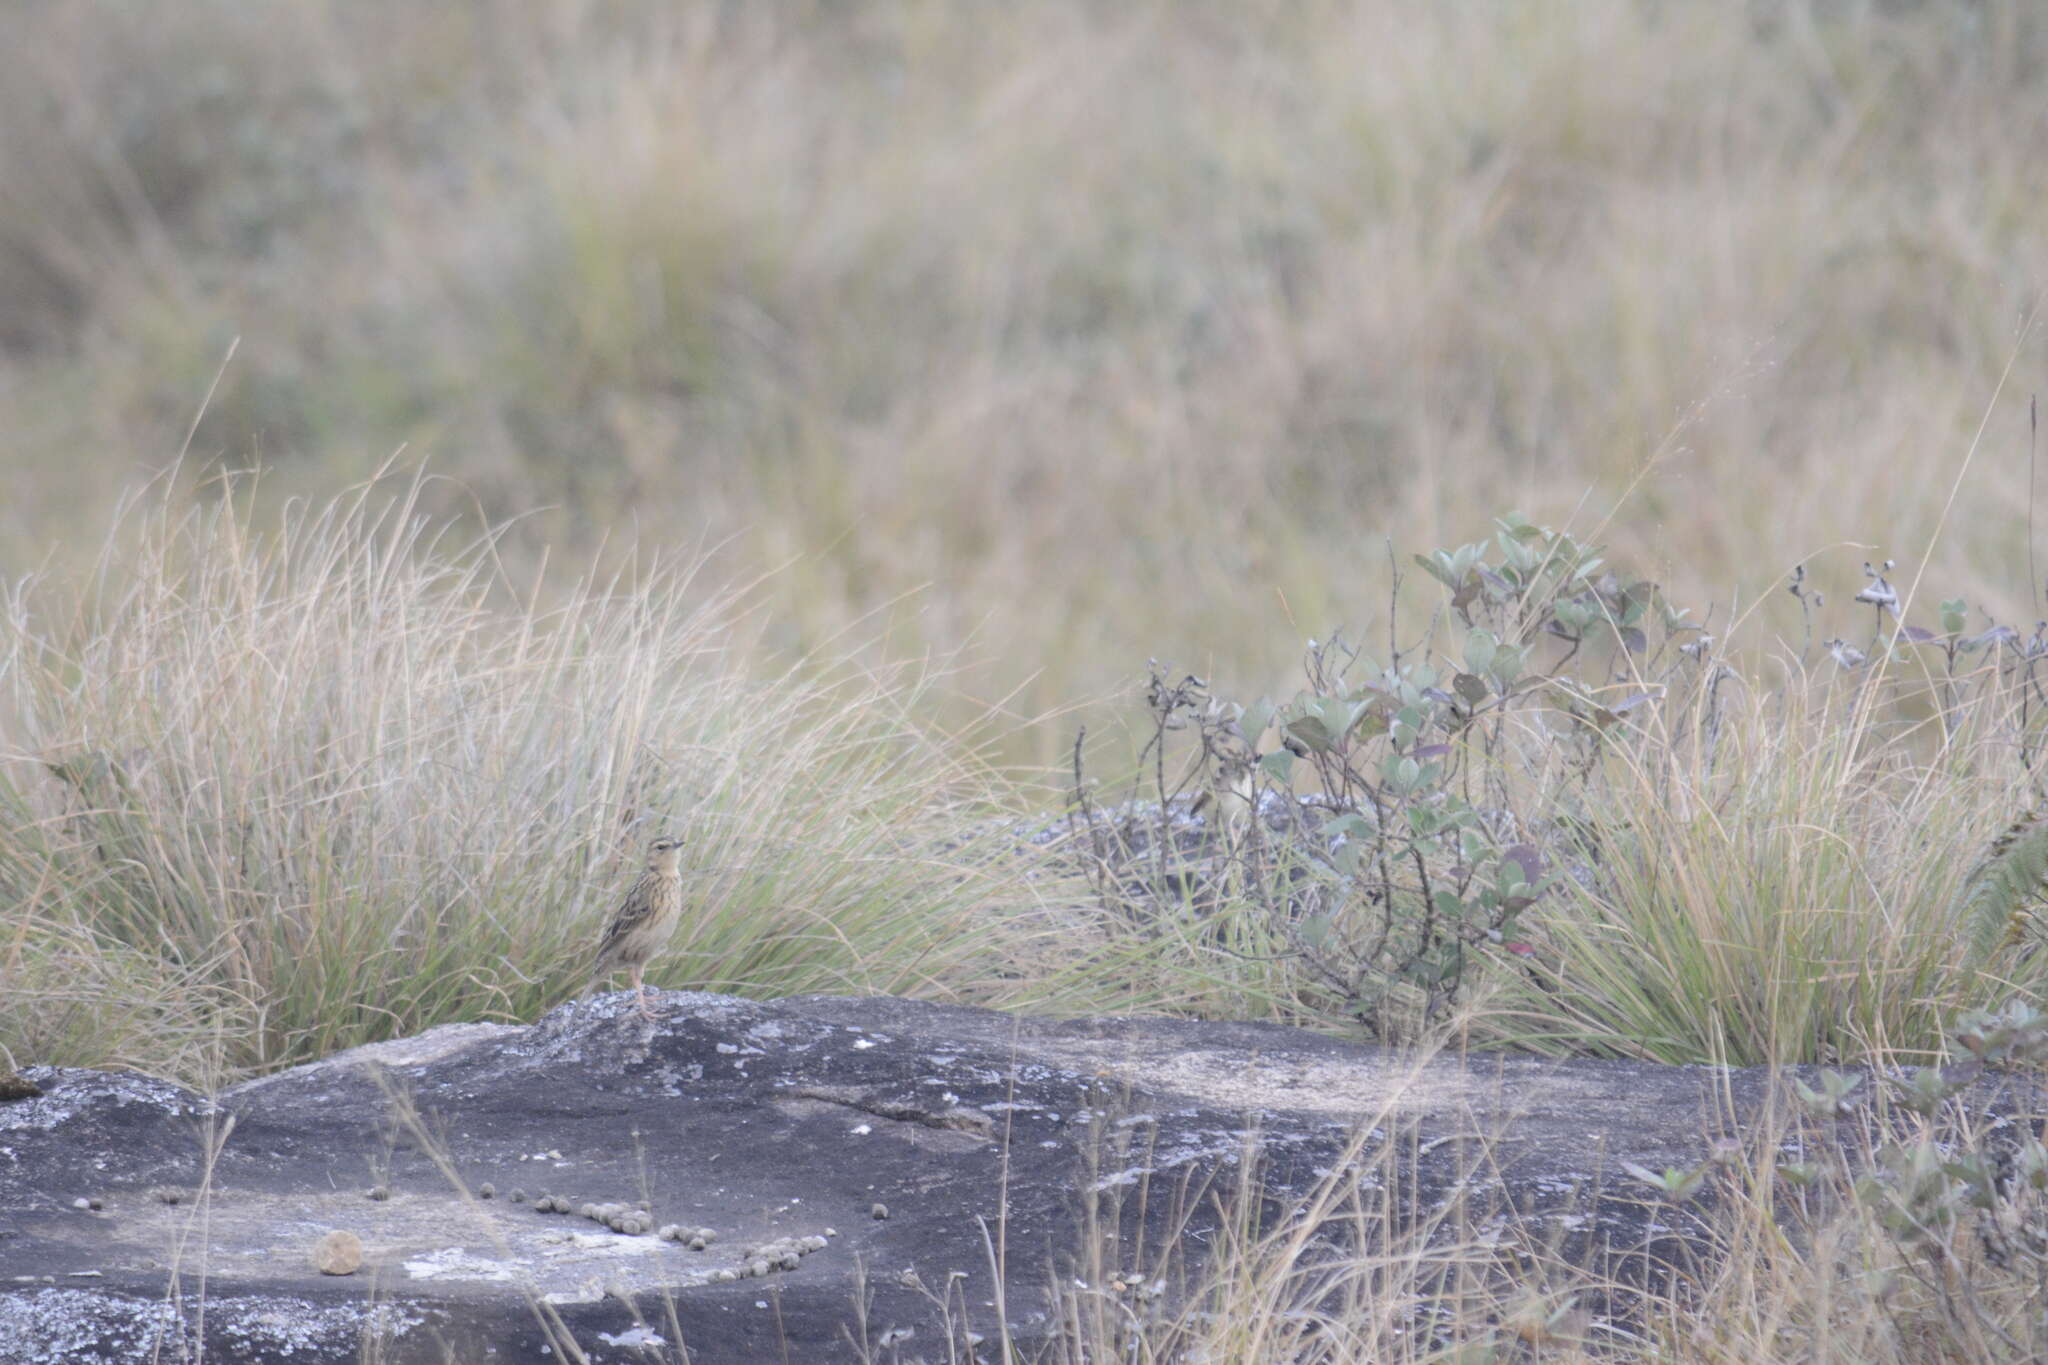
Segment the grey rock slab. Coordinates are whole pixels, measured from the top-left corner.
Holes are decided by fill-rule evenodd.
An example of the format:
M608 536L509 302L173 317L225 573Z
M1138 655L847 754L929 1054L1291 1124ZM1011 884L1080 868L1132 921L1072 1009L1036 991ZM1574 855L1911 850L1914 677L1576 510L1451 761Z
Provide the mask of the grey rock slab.
M1756 1072L1483 1056L1422 1062L1284 1027L1146 1019L1045 1020L886 998L809 997L767 1002L663 992L652 1024L620 993L559 1008L533 1026L455 1025L353 1051L204 1096L135 1075L31 1067L44 1095L0 1105L0 1361L302 1361L560 1360L570 1337L590 1361L672 1360L678 1335L694 1361L946 1359L968 1331L997 1335L992 1245L1001 1242L1008 1323L1027 1345L1050 1332L1048 1287L1071 1274L1083 1203L1153 1238L1190 1207L1184 1236L1205 1234L1207 1181L1229 1184L1252 1151L1264 1217L1283 1218L1362 1134L1367 1153L1394 1142L1414 1209L1462 1198L1479 1221L1555 1230L1590 1255L1654 1262L1683 1227L1609 1167L1685 1165L1767 1101L1768 1081ZM647 1225L716 1230L705 1248L534 1208L539 1196L646 1209ZM360 1238L364 1265L352 1275L320 1274L312 1250L334 1230Z

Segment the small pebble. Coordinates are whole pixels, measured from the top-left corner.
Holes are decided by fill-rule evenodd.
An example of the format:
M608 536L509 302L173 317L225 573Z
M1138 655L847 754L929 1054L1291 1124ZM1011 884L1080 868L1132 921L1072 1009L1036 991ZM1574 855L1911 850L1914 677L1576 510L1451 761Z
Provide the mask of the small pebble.
M390 1196L390 1191L387 1185L380 1184L371 1186L366 1195L369 1199L380 1202L388 1200Z
M486 1200L493 1199L497 1193L494 1184L488 1181L481 1184L478 1190L479 1197Z
M871 1216L874 1220L883 1221L889 1218L889 1210L885 1204L877 1202L872 1205Z
M94 1207L94 1202L84 1197L79 1197L74 1199L72 1205L75 1209L83 1211L88 1210Z
M328 1233L315 1244L312 1254L313 1265L321 1273L329 1275L348 1275L359 1269L363 1261L363 1249L359 1238L353 1233L343 1230L335 1230Z
M523 1188L515 1187L508 1196L512 1203L525 1203L527 1199L527 1193Z

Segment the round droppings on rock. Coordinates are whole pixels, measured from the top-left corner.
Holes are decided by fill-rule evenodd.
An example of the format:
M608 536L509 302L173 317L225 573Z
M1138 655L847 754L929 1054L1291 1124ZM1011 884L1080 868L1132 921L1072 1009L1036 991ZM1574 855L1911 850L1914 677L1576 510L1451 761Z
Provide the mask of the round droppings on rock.
M694 1251L700 1251L705 1250L708 1244L701 1236L693 1236L688 1239L687 1244L689 1248Z
M183 1191L168 1187L160 1187L153 1191L154 1197L164 1204L171 1205L179 1204L184 1196Z
M708 1227L700 1227L694 1232L697 1238L708 1244L716 1241L718 1235L715 1229Z
M753 1277L758 1278L767 1276L770 1272L769 1262L764 1259L756 1259L749 1263L748 1270Z
M496 1194L496 1189L493 1183L487 1181L480 1185L477 1192L480 1198L488 1200L494 1198Z
M388 1200L391 1192L388 1186L381 1184L371 1186L367 1193L367 1197L372 1200L380 1202Z
M732 1269L722 1268L713 1272L711 1277L714 1282L729 1283L736 1281L739 1277Z
M79 1197L74 1199L72 1205L75 1209L83 1211L88 1210L92 1207L92 1202L84 1197Z
M796 1270L800 1264L800 1253L791 1251L784 1254L779 1261L780 1267L785 1270Z
M885 1204L876 1201L871 1208L871 1216L874 1220L881 1221L889 1218L889 1210Z
M656 1233L657 1239L665 1241L680 1241L682 1230L678 1225L672 1224L660 1225Z
M513 1203L525 1203L527 1198L527 1193L523 1188L515 1187L511 1191L508 1197Z
M315 1245L312 1252L312 1263L319 1272L328 1275L348 1275L359 1269L363 1261L363 1249L360 1240L354 1233L343 1230L327 1232Z

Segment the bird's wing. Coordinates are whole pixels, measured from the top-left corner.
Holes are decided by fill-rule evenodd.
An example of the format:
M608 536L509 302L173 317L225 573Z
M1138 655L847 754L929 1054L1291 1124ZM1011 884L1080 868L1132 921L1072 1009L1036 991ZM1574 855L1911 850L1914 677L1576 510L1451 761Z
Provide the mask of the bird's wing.
M596 956L599 963L607 961L627 936L648 920L653 910L653 898L647 894L645 886L635 885L607 927L599 945Z

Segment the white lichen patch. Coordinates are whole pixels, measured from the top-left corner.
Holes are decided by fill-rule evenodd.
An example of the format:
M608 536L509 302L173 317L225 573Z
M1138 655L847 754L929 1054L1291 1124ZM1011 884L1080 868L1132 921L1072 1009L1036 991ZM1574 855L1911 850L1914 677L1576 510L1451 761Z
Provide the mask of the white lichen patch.
M598 1339L611 1346L631 1348L637 1350L648 1350L666 1346L668 1342L657 1331L643 1324L635 1326L622 1333L614 1334L603 1332L597 1333Z
M602 1280L588 1280L571 1289L549 1291L541 1296L541 1301L548 1304L562 1306L600 1302L608 1293Z
M172 1118L203 1117L218 1110L211 1102L193 1092L153 1078L127 1073L70 1071L45 1078L42 1096L0 1105L0 1130L53 1130L87 1114L112 1112L116 1107L141 1106Z
M62 1361L70 1365L110 1365L137 1360L183 1358L179 1352L185 1304L149 1303L88 1290L49 1289L0 1295L0 1361ZM206 1336L214 1348L207 1358L298 1357L309 1359L356 1359L364 1344L401 1339L426 1319L395 1304L318 1306L280 1296L229 1296L211 1297L206 1308Z
M438 1280L453 1279L471 1281L508 1282L519 1278L519 1269L500 1258L483 1256L463 1247L451 1246L404 1260L401 1265L408 1276L417 1280Z

